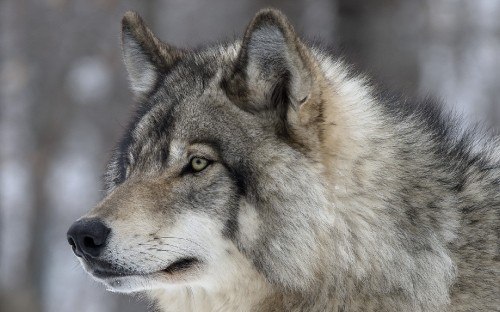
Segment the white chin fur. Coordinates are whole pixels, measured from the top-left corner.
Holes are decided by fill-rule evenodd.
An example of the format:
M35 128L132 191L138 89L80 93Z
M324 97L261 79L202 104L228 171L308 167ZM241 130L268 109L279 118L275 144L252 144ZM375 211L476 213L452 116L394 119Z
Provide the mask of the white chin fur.
M105 285L107 290L112 292L121 293L130 293L146 291L158 289L165 288L166 283L159 281L155 278L155 274L149 274L151 275L140 276L142 275L132 276L117 277L102 279L96 279Z

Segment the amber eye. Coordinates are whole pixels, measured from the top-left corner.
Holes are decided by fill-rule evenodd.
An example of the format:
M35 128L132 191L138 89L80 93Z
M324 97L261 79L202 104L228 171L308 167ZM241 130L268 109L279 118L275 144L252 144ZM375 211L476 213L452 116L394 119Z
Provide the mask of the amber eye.
M209 162L209 161L203 158L199 157L194 157L191 161L191 167L194 172L199 172L203 170L208 166Z

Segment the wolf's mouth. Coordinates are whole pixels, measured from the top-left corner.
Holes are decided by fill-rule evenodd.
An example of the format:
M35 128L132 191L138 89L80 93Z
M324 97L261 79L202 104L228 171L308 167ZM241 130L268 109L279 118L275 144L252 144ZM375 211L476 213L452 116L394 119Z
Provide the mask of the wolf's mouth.
M184 271L196 265L199 261L199 260L193 257L189 257L187 258L182 258L176 261L163 270L161 271L166 273L171 274L178 272Z
M151 275L157 273L166 273L171 275L176 273L180 273L189 269L199 264L200 260L194 257L187 257L179 259L172 263L166 268L160 271L148 273L136 273L128 271L124 271L114 268L109 264L105 265L102 263L92 265L91 273L94 277L103 279L112 278L132 276L146 276Z

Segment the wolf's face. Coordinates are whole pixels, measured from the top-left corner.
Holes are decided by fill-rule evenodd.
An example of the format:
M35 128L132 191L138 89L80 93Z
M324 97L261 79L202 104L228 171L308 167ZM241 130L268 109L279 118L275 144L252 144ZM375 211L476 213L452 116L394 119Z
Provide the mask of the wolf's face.
M316 108L320 100L318 71L310 53L296 36L285 18L278 12L266 9L257 15L247 29L243 41L193 52L176 49L159 41L135 13L127 13L123 21L123 53L133 90L141 105L127 132L115 151L107 171L107 195L96 207L72 226L68 233L68 239L86 271L115 291L127 292L181 285L216 285L225 282L227 276L238 276L242 270L253 270L264 276L271 284L288 289L299 289L307 286L317 277L321 253L318 241L328 219L325 215L326 199L320 176L322 170L318 156L320 130L314 121L322 117Z

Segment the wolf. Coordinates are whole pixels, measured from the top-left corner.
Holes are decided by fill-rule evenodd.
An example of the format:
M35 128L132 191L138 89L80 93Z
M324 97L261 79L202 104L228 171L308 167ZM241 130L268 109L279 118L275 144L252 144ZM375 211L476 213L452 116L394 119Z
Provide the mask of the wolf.
M342 59L300 38L284 14L274 9L264 9L256 14L240 40L210 45L196 50L181 49L159 40L136 13L127 11L122 22L122 55L139 108L113 153L105 174L106 195L98 205L71 226L66 237L84 269L111 291L125 293L145 292L162 311L500 311L500 139L447 114L430 100L415 101L399 96L387 96L368 78L353 71Z

